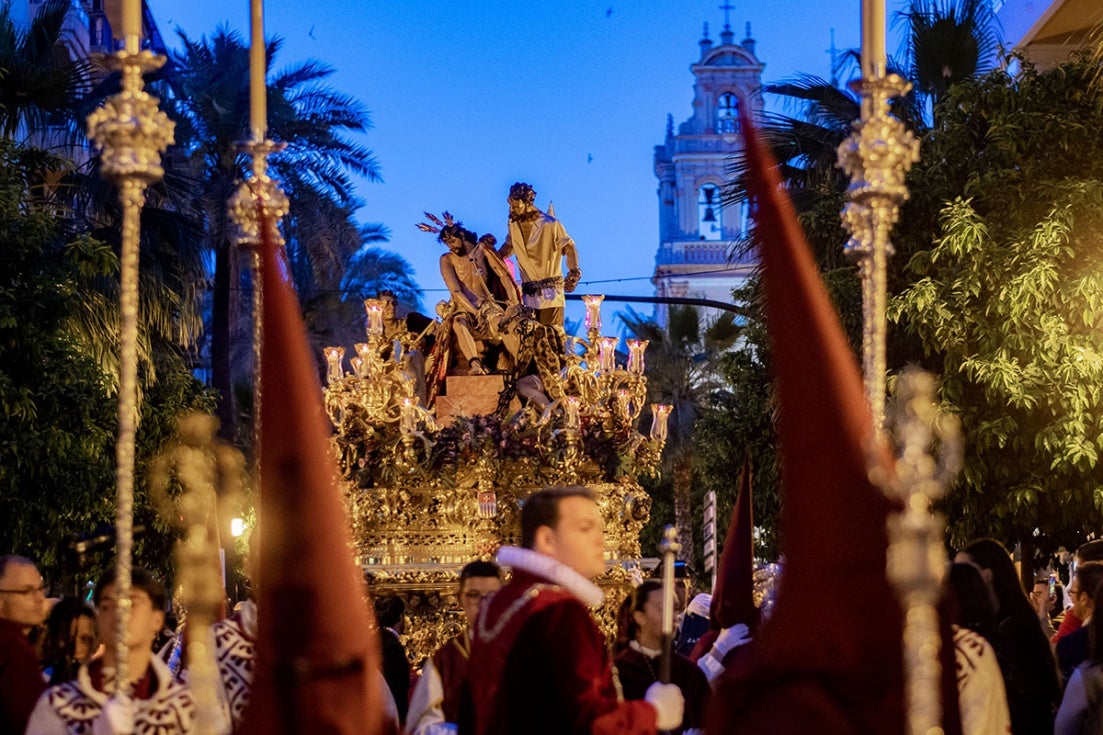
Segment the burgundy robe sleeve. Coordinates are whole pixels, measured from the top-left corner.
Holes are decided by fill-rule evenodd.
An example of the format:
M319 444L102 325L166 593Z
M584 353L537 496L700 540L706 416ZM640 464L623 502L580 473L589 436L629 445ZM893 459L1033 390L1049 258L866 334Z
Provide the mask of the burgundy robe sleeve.
M22 733L39 697L46 688L46 684L40 672L34 649L29 642L11 635L5 637L0 648L0 732Z
M539 659L522 657L530 661L541 660L548 662L547 678L555 691L556 707L570 714L570 733L577 735L632 735L656 732L656 713L651 705L642 701L617 701L616 691L612 683L611 665L601 633L594 624L587 610L579 603L572 601L551 606L528 621L523 636L531 640L525 642L539 646L543 654Z

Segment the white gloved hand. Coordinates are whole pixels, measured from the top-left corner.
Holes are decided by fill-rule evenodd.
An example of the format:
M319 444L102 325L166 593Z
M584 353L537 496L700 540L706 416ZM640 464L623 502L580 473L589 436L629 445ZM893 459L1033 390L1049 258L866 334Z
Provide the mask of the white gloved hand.
M103 705L101 713L92 723L92 735L132 735L135 731L135 721L137 710L135 700L125 695L117 695L108 699Z
M750 641L751 638L748 626L744 624L738 624L731 627L722 629L713 645L711 653L720 661L733 649Z
M676 684L662 684L656 681L647 689L644 699L655 708L657 715L657 729L661 731L677 729L682 722L684 711L684 697Z

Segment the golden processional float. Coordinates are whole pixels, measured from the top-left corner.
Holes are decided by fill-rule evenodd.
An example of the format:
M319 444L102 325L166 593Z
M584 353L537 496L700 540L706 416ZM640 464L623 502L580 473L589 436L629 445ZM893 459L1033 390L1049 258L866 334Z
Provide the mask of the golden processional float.
M598 619L611 633L616 609L640 560L639 532L649 519L650 499L637 482L641 475L656 473L666 437L670 405L650 404L651 427L647 437L637 431L646 403L645 340L627 340L627 362L617 362L618 338L601 335L601 295L586 296L587 340L565 336L558 371L542 371L542 387L550 401L542 410L509 400L515 375L449 375L431 410L419 398L414 333L401 330L391 339L384 300L368 298L366 341L356 345L347 369L342 346L324 350L327 371L324 404L335 429L333 447L339 462L360 557L374 594L397 594L404 599L411 624L406 644L412 659L418 662L462 629L457 582L459 569L470 560L492 558L498 546L520 544L519 507L531 492L550 485L579 484L594 490L604 522L607 571L597 582L607 591ZM525 319L518 323L523 355L527 340L539 340L540 330L528 331Z

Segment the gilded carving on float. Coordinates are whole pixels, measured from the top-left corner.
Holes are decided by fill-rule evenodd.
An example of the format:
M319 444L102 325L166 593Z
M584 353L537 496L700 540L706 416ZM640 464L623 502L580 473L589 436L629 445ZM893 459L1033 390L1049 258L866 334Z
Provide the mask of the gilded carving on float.
M396 593L404 598L411 622L405 642L413 663L419 663L462 625L456 593L459 568L475 558L491 558L500 545L519 544L519 509L529 494L548 485L581 484L594 490L604 522L607 572L598 582L606 591L606 602L595 614L608 633L613 631L616 607L627 590L640 558L639 534L649 517L651 499L637 482L639 476L657 473L671 407L652 403L649 435L638 431L646 404L645 341L628 340L629 355L618 361L617 339L600 335L600 295L587 300L588 339L568 337L557 327L561 350L551 371L539 371L539 393L559 399L517 401L517 382L538 373L532 365L510 365L505 373L446 375L440 392L423 391L419 366L436 363L432 353L449 348L433 341L454 339L437 321L416 332L406 327L386 298L366 301L367 335L348 362L343 347L329 347L322 351L326 366L325 409L336 430L331 441L341 470L357 550L374 594ZM525 339L544 333L523 323L530 318L522 309L512 319L521 324L517 354L526 355ZM437 419L448 398L448 424ZM424 405L426 395L436 395L432 405ZM472 398L464 411L462 396Z

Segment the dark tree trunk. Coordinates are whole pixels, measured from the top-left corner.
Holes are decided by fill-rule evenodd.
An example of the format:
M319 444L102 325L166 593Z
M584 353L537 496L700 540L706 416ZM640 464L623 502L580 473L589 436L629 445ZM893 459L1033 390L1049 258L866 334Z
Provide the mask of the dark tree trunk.
M673 491L675 522L678 533L678 539L682 548L678 558L690 560L695 557L694 536L694 520L691 504L691 491L693 475L693 459L691 454L687 453L674 462L673 471Z
M231 308L234 254L230 244L223 241L216 250L212 310L211 341L210 345L211 363L211 385L219 394L216 414L220 423L219 434L224 440L233 441L236 432L231 370Z

